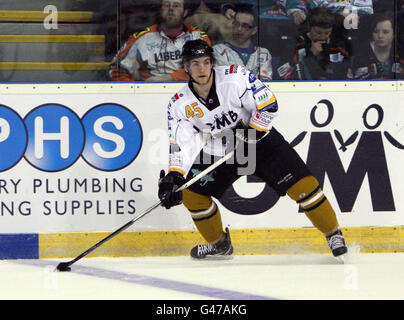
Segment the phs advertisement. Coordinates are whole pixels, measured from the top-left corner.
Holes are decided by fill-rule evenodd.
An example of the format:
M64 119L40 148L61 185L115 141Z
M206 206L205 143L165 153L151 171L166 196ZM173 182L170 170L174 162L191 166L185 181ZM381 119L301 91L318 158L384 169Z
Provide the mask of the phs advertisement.
M118 228L158 201L157 186L160 170L168 167L167 106L173 94L104 94L2 95L0 103L0 233L112 231ZM281 110L274 125L294 147L319 181L336 212L341 226L395 226L404 224L404 174L402 169L404 161L404 92L328 92L308 93L275 92ZM312 226L296 203L287 197L279 197L271 188L254 176L244 176L235 182L218 201L222 214L224 225L234 228L274 228L307 227ZM169 210L159 207L132 226L131 230L186 230L194 228L191 218L183 205ZM214 171L204 179L214 179Z

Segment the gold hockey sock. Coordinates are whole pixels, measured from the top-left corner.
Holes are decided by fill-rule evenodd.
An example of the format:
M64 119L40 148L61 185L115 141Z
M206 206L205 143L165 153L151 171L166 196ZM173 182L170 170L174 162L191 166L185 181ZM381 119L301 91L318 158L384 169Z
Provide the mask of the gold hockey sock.
M334 210L320 187L316 178L312 176L307 176L300 180L287 190L287 194L301 206L306 215L317 229L326 235L330 234L338 228L338 222Z
M209 243L213 243L219 241L224 234L220 212L218 207L211 197L203 195L198 194L189 190L185 189L183 192L183 203L189 211L194 222L198 230L204 239Z

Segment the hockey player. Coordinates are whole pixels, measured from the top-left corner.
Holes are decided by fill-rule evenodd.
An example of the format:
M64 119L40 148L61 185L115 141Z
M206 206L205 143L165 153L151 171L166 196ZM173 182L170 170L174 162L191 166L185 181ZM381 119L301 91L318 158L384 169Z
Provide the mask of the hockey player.
M180 193L175 191L178 187L211 164L193 160L193 155L197 151L199 136L209 133L210 138L200 154L200 158L206 159L206 155L202 156L203 151L212 156L222 156L225 152L226 143L220 133L232 131L244 147L253 145L256 149L256 168L254 173L274 189L281 196L287 195L299 204L315 227L326 236L330 248L334 256L340 256L348 251L334 211L315 178L299 156L273 125L278 109L277 100L271 91L253 74L244 68L235 65L214 67L213 49L203 40L191 40L184 45L182 53L185 71L189 74L190 80L187 85L174 95L168 106L168 117L170 141L169 168L166 176L163 170L160 174L158 195L163 205L168 209L182 202L189 211L198 231L208 243L195 246L191 251L191 257L199 259L214 255L228 256L234 253L228 228L224 232L219 208L213 198L219 199L230 185L239 178L239 164L237 158L233 164L225 163L215 169L211 179L202 179Z

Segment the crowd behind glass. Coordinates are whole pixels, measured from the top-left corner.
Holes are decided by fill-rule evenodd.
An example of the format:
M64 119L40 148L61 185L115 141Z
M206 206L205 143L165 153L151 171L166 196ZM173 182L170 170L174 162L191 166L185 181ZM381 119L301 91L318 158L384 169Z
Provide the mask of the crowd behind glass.
M103 81L183 81L188 79L181 65L181 47L188 39L201 38L213 46L217 64L243 64L263 80L349 80L404 79L404 0L198 0L112 0L106 1L84 0L70 0L74 2L85 2L92 10L99 25L99 32L105 36L105 61L108 65Z

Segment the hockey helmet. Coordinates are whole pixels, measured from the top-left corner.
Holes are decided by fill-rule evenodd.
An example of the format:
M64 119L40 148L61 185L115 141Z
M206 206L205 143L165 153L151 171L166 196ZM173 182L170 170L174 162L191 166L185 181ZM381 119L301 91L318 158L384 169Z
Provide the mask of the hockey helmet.
M183 61L184 63L191 60L192 59L207 56L211 58L212 63L214 62L213 51L212 47L211 47L208 43L201 39L198 39L194 40L190 40L185 43L183 47L182 55Z

